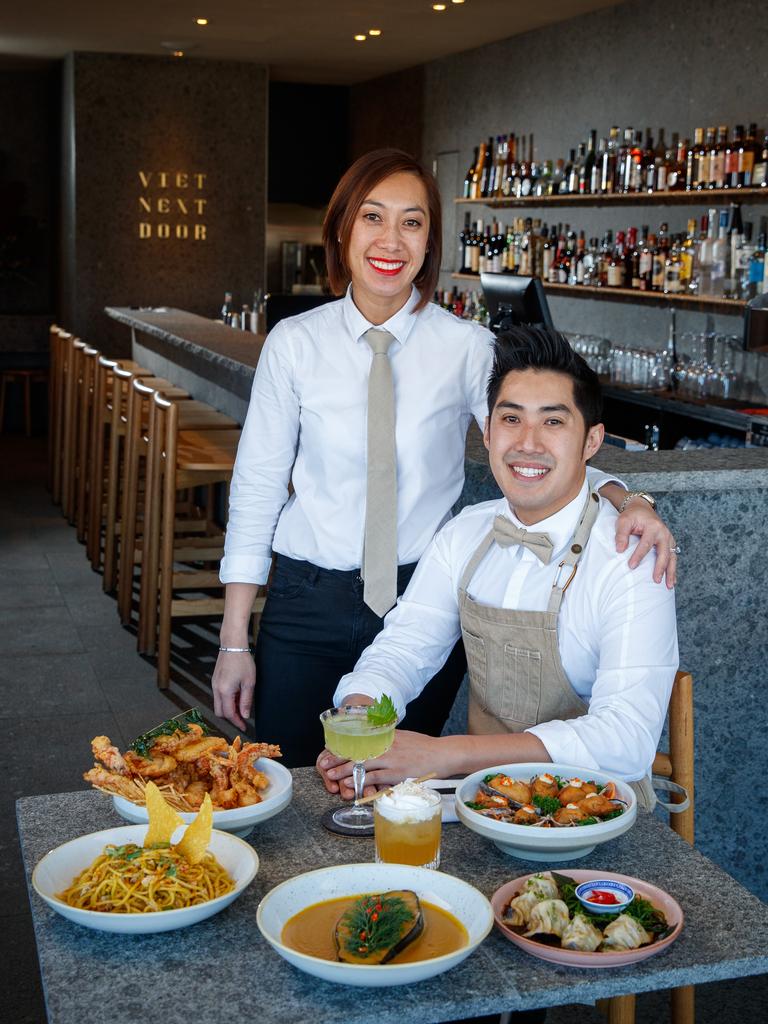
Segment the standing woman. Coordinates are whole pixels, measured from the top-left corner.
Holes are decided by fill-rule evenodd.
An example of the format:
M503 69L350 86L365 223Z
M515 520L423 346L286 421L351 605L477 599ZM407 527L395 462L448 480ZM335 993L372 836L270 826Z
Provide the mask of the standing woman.
M333 194L322 230L331 288L344 298L279 322L267 337L254 377L251 399L234 470L221 580L226 584L226 600L213 683L215 713L242 728L253 707L255 736L281 745L288 766L313 765L322 739L318 713L331 704L335 687L382 628L383 618L406 587L421 553L449 516L463 486L466 431L473 416L483 428L492 334L480 325L461 320L430 302L439 276L442 234L440 197L435 180L415 159L398 150L382 149L363 156L345 173ZM408 709L408 729L435 735L440 733L466 669L460 642L438 674ZM635 562L658 543L656 578L675 582L671 535L642 497L619 520L616 543L625 545L630 531L643 533ZM276 559L257 641L255 664L249 650L249 621L257 587L267 582L274 552ZM618 506L627 493L603 474L589 472L607 483L601 492Z

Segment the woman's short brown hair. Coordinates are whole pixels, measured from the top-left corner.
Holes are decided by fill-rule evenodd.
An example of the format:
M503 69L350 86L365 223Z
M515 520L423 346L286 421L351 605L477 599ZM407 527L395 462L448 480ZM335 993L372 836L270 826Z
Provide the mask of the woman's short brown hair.
M351 276L345 257L348 243L357 214L364 200L381 181L395 174L408 173L415 175L423 184L426 192L429 218L429 230L425 259L413 283L420 292L420 300L414 311L421 309L430 301L437 285L441 262L442 226L440 193L434 177L413 157L401 150L386 148L369 152L354 162L341 178L332 196L324 221L322 235L330 286L334 294L342 294L349 283Z

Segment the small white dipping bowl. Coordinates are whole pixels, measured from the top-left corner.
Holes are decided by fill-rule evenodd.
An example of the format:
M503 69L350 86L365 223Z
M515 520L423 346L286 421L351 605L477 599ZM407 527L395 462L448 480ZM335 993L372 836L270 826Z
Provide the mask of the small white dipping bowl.
M434 870L394 864L365 863L328 867L299 875L275 887L262 899L257 912L257 924L265 938L280 956L299 969L324 980L348 985L378 987L411 984L443 973L462 961L482 942L493 926L493 914L489 901L475 888L456 877ZM313 904L337 898L401 889L414 890L419 898L453 914L467 929L468 944L452 953L431 959L409 963L374 965L356 965L324 960L297 951L282 943L283 928L290 918Z
M575 895L583 906L594 913L619 913L629 905L634 898L634 891L631 886L618 881L607 879L596 879L581 883L575 888ZM610 892L617 901L613 903L603 903L595 902L589 899L590 895L594 890Z
M456 813L461 822L473 831L494 842L500 850L511 856L531 861L556 862L570 861L587 855L598 845L621 835L633 826L637 813L636 795L629 785L618 780L608 773L576 766L547 763L523 763L490 767L474 773L458 785L456 792ZM624 813L618 817L594 825L554 828L545 828L500 822L483 816L465 805L467 801L473 801L482 780L488 775L502 773L514 779L527 780L544 773L570 778L576 777L602 784L612 781L616 787L616 797L626 802Z
M75 908L58 899L56 894L68 888L72 881L100 855L108 844L121 845L131 843L142 844L147 831L147 825L135 825L108 829L85 835L64 844L45 855L37 865L32 876L32 885L40 897L55 911L75 923L97 930L127 934L146 934L173 930L189 926L216 914L235 900L251 882L258 871L259 860L254 848L232 834L213 830L208 849L233 880L235 887L230 893L205 903L182 909L132 914L93 911ZM179 827L172 838L177 843L186 829Z
M290 771L278 762L268 758L260 758L254 762L254 767L268 776L269 786L264 795L264 799L258 804L226 810L213 810L213 825L215 829L232 833L242 838L248 835L256 824L263 822L279 813L292 801L292 776ZM113 804L118 814L126 820L133 823L145 823L149 821L146 806L135 804L125 798L115 795L113 799ZM196 817L197 812L185 812L179 811L180 815L185 822L190 822Z

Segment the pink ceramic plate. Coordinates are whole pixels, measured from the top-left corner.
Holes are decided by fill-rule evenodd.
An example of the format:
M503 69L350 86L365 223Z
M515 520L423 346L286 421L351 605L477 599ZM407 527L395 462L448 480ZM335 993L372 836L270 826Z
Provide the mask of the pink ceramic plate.
M651 957L665 949L676 940L682 929L684 917L681 907L671 896L662 890L637 878L599 870L568 870L559 871L579 883L595 879L611 879L630 885L638 896L644 897L664 913L668 922L674 929L665 939L637 949L613 952L586 952L561 948L526 938L507 926L502 920L503 910L516 893L521 891L530 874L518 877L499 888L494 894L491 901L496 924L504 936L531 955L558 964L576 967L603 968L614 967L637 962Z

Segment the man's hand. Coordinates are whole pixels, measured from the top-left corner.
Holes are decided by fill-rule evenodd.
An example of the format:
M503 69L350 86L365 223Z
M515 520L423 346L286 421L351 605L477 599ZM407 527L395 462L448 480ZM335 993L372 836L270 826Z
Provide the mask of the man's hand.
M628 563L630 569L636 568L652 548L656 548L656 557L653 578L656 583L660 583L666 575L666 585L670 590L675 586L677 579L677 555L675 551L676 542L671 532L663 521L644 498L638 497L631 500L617 519L616 530L616 550L621 553L627 549L630 536L636 534L640 539Z
M439 758L440 742L439 738L405 730L396 730L393 746L385 754L366 763L366 785L365 794L372 793L383 786L395 784L408 777L417 777L435 770L439 775L444 771ZM317 759L316 766L328 791L332 793L340 793L343 799L352 799L354 795L352 776L353 764L323 750Z
M212 684L214 699L214 713L219 717L226 719L242 730L246 730L246 720L251 714L256 675L255 663L250 653L229 653L219 652L212 679Z

